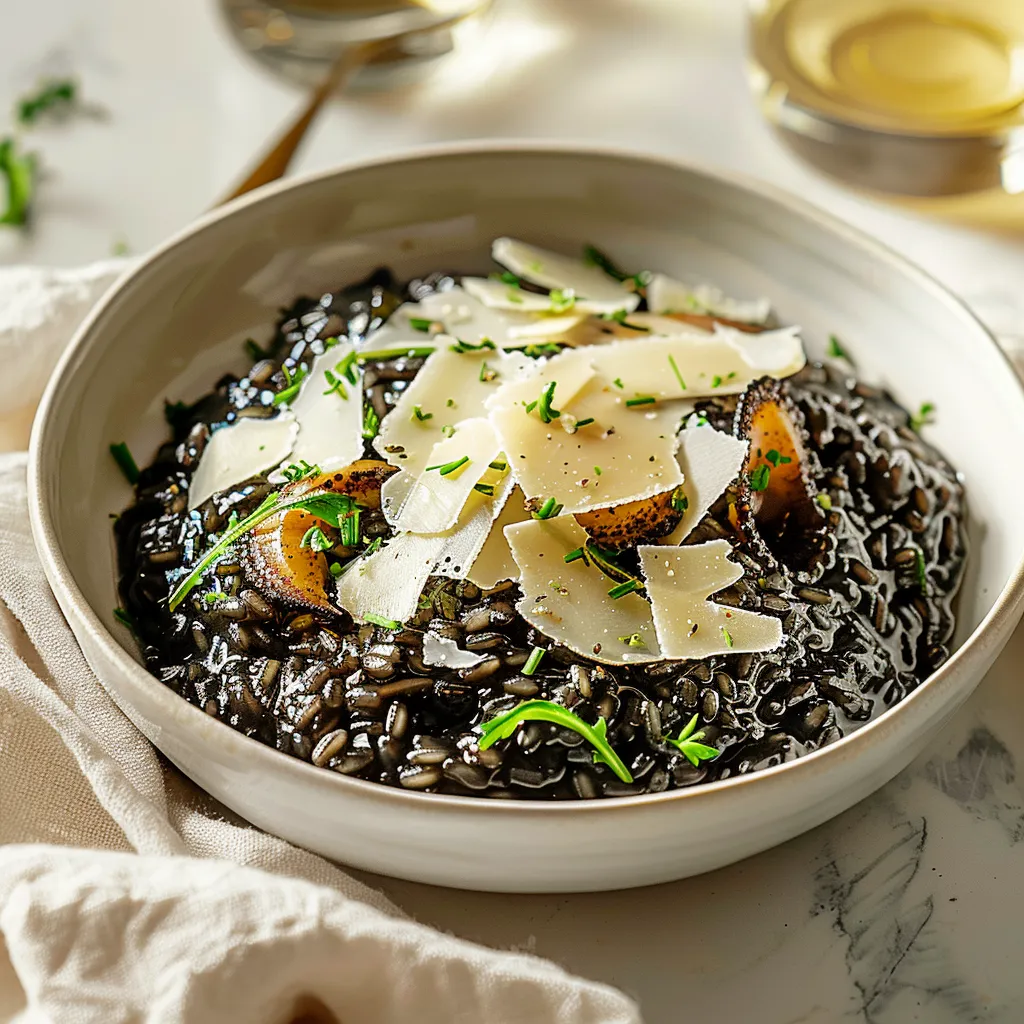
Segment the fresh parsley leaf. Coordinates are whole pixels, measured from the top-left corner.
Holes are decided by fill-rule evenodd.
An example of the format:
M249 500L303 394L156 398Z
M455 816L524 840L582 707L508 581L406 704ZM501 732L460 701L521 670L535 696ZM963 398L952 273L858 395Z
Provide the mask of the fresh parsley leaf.
M698 742L706 734L703 729L694 731L699 717L695 714L676 738L664 737L664 741L680 751L694 767L699 767L701 761L710 760L719 756L720 752L717 748Z
M529 721L545 721L577 732L594 747L594 762L606 764L622 782L632 783L633 778L627 767L609 744L607 738L607 721L600 717L594 726L590 726L570 710L551 701L537 699L525 701L509 711L482 724L479 748L484 751L499 740L511 737L522 722Z

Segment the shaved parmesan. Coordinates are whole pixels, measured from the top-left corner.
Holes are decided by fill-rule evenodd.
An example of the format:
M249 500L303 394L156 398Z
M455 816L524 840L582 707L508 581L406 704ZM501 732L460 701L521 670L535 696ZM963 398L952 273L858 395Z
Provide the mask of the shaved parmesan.
M678 545L686 538L720 496L739 474L746 459L749 447L748 442L706 425L689 424L679 435L680 447L677 453L677 459L684 475L682 491L686 498L687 506L679 523L672 532L661 540L661 544Z
M586 265L583 261L536 247L517 240L505 237L496 239L492 245L492 258L518 276L541 287L573 292L577 300L586 299L612 306L610 313L622 308L631 313L639 304L640 296L596 267Z
M551 314L571 310L580 314L612 314L625 309L623 294L618 294L611 300L598 300L578 297L570 290L560 289L561 294L554 297L524 290L501 281L488 278L465 277L462 281L462 288L470 295L490 308L542 314ZM632 300L629 310L636 308L639 297L632 293L625 293L625 297Z
M659 660L663 656L654 627L650 604L641 597L631 593L614 600L607 593L615 584L594 565L580 558L566 564L563 556L587 542L587 534L571 516L560 516L552 519L530 521L506 527L504 532L520 571L520 581L524 596L517 604L518 612L540 631L579 654L606 664L636 664ZM627 640L635 635L640 644L631 646Z
M340 367L345 356L352 352L352 346L346 343L327 350L314 361L297 397L290 407L299 425L299 433L289 459L295 462L304 460L311 465L318 465L326 472L349 465L363 456L364 444L362 433L363 412L362 374L354 371L355 383L343 374Z
M586 362L577 360L559 364L555 375L555 359L527 381L514 383L491 403L490 417L516 478L528 498L545 499L552 496L569 514L640 499L672 489L684 480L675 458L677 429L687 408L683 403L626 407L627 393L605 377L593 374ZM552 403L563 415L545 425L535 409L528 413L522 403L528 393L536 401L546 385L554 380L556 384ZM590 419L595 421L570 433L573 424Z
M646 288L649 309L656 314L676 312L707 314L745 323L762 324L769 318L772 303L766 298L749 301L730 298L714 286L703 284L692 287L657 272L651 276Z
M587 318L582 315L566 315L553 317L542 317L521 326L511 327L508 332L510 342L538 343L559 341L569 343L575 343L574 333Z
M707 598L742 578L743 568L729 558L732 548L724 539L680 547L646 546L638 547L654 622L664 657L672 659L701 658L716 654L771 651L782 643L782 623L777 618L714 603Z
M505 506L514 485L512 475L506 472L503 477L496 471L490 470L483 479L494 486L494 496L490 497L477 491L472 492L461 514L458 527L446 534L446 540L432 568L432 574L458 579L465 578L481 551L492 529L492 525Z
M456 339L440 336L442 342L403 392L395 406L382 421L378 434L373 443L378 452L391 464L417 474L430 463L432 448L454 427L458 436L458 422L486 415L485 403L504 383L512 381L536 366L535 361L517 353L504 353L491 350L461 353L452 352L449 347Z
M519 579L519 571L503 531L506 526L528 521L532 518L524 506L525 496L516 486L512 491L499 516L495 520L479 553L473 562L467 578L481 589L489 590L502 581Z
M429 632L424 634L422 647L424 664L431 667L439 667L455 670L473 667L486 659L485 655L478 654L461 649L455 641L444 637L439 637Z
M487 419L478 418L461 421L457 434L436 443L430 453L428 464L410 488L395 522L397 530L427 534L444 532L454 526L467 500L501 450L495 431ZM388 500L392 497L389 489Z
M807 362L796 328L748 335L731 328L720 328L713 336L682 330L672 337L646 336L563 351L547 363L546 372L558 378L562 367L586 363L610 380L621 380L626 398L644 394L662 400L740 393L754 380L766 375L782 378L797 372Z
M274 417L265 419L246 417L214 431L205 448L189 488L189 508L195 509L215 494L229 489L281 463L291 453L299 429L294 415L287 410Z
M499 347L514 345L514 331L529 326L543 325L544 318L539 318L536 313L518 309L500 310L486 305L460 286L447 291L426 296L417 306L412 314L442 325L444 332L467 342L475 344L486 338L494 342Z
M360 354L369 354L379 351L388 351L405 348L414 349L432 345L434 341L433 335L428 331L422 331L412 326L411 322L412 318L429 318L419 304L407 303L398 307L381 327L367 335L359 347Z

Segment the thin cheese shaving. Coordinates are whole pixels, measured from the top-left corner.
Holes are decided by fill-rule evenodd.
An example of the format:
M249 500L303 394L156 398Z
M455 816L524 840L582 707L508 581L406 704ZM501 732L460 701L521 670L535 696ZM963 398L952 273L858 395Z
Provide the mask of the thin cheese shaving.
M298 462L304 460L311 465L318 465L326 472L349 465L362 456L364 447L362 434L363 412L362 373L350 367L348 376L344 371L346 357L351 354L352 345L345 343L327 350L314 361L297 397L290 407L299 425L299 433L290 456L290 461ZM349 376L355 376L354 384Z
M260 419L249 417L242 418L213 432L203 452L189 488L189 508L195 509L215 494L227 490L277 465L287 458L295 443L299 427L294 415L286 410L272 418Z
M663 656L670 659L701 658L716 654L768 651L780 646L783 635L780 619L715 603L708 598L742 578L743 568L728 558L733 548L725 539L700 544L677 547L641 546L637 547L655 625Z
M520 571L520 584L524 593L516 608L524 618L544 634L585 657L607 664L636 664L659 660L663 656L654 627L650 604L634 592L615 599L607 593L615 584L588 560L578 558L566 564L564 556L585 544L588 535L571 516L561 516L551 519L530 521L506 527L504 532ZM631 645L622 638L638 636L639 643Z
M587 299L630 312L636 309L641 297L596 267L586 265L582 259L576 259L506 237L496 239L492 245L492 258L513 273L536 285L551 290L571 291L577 299Z
M679 436L680 446L676 456L685 477L678 496L685 500L686 506L680 521L674 530L659 542L662 544L675 545L681 544L726 489L738 476L746 459L749 448L748 442L706 425L696 425L696 417L692 417Z
M401 395L395 406L383 420L373 443L378 452L392 465L417 474L430 463L432 448L454 430L457 437L460 421L486 415L485 404L505 383L517 380L522 374L535 368L535 361L517 353L504 353L488 349L461 353L451 351L449 346L457 343L453 337L441 336L439 346Z
M519 571L503 531L506 526L528 521L532 518L524 506L525 496L516 486L512 491L500 514L493 524L482 548L473 562L467 577L472 583L485 590L491 589L502 581L519 579Z
M578 297L572 291L556 290L553 296L527 291L495 279L467 277L462 279L462 287L469 294L490 308L495 309L546 314L557 314L571 310L578 314L613 314L625 308L622 294L616 295L613 299L604 301ZM637 297L626 294L631 301ZM631 309L636 307L637 302L632 302Z
M749 301L730 298L718 289L708 284L690 286L661 273L656 273L651 276L646 288L648 305L652 312L659 314L676 312L706 314L744 323L761 324L766 323L771 311L771 302L766 298Z

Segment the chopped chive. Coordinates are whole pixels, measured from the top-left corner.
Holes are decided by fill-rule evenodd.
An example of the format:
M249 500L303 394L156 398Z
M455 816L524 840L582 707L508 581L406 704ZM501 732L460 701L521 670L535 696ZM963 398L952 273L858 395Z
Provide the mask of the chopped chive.
M519 277L510 271L505 271L497 275L496 274L496 279L512 287L517 288L521 288L521 281Z
M357 383L358 377L355 369L356 355L355 351L350 351L335 365L334 372L345 376L351 384Z
M711 385L714 389L722 385L723 380L721 376L716 374L712 378Z
M348 392L342 379L329 370L324 371L325 379L329 386L328 389L322 392L324 396L336 393L343 399L348 401Z
M453 437L456 432L455 426L451 425L443 425L441 428L441 434L447 438Z
M558 503L555 498L549 496L538 511L532 513L532 517L536 519L543 520L556 517L561 511L564 506Z
M936 407L934 403L930 402L925 402L921 404L917 413L911 414L909 418L909 425L915 432L919 432L924 426L933 422L932 415L935 411Z
M748 473L749 484L751 489L755 491L765 491L769 485L771 471L771 467L766 464L760 464L753 470Z
M613 599L617 599L641 589L641 585L638 579L631 579L611 588L608 592L608 596Z
M774 467L791 463L793 458L784 456L776 449L770 449L763 457Z
M409 322L410 326L414 329L421 332L426 333L430 331L433 321L428 318L422 318L410 317Z
M287 386L274 396L273 404L277 406L291 402L300 392L302 383L309 371L306 365L302 363L297 372L293 375L287 366L282 365L282 371L285 377Z
M594 423L595 419L593 417L589 417L584 419L576 421L576 425L577 429L587 426Z
M495 492L493 485L482 483L478 483L474 485L474 490L475 490L487 496L493 496Z
M620 377L613 380L613 384L620 389L624 389L624 385Z
M503 471L507 469L508 465L506 461L497 460L489 463L489 468L500 471Z
M411 358L424 358L433 354L436 350L434 346L408 346L396 348L379 350L356 354L356 362L361 364L367 362L379 362L406 357Z
M413 422L417 421L422 422L433 418L433 413L424 413L420 405L413 405L413 414L409 420Z
M563 562L569 564L577 560L583 560L586 564L586 556L583 547L579 547L563 555Z
M533 409L537 407L538 403L538 400L534 400L525 406L525 412L528 414L533 411Z
M656 403L656 398L648 395L643 395L628 399L625 402L626 407L634 407L647 405Z
M135 485L139 480L140 472L136 462L126 443L121 442L109 446L110 453L126 478L131 485Z
M674 358L671 354L668 357L668 361L679 384L682 390L687 390L685 382Z
M380 420L379 416L372 405L368 405L364 411L362 434L363 438L367 440L371 440L376 437L379 431Z
M824 492L818 493L815 499L818 505L823 509L827 511L832 510L832 501L830 495Z
M532 676L536 671L545 653L545 649L538 647L534 647L527 661L524 665L521 673L526 676Z
M557 313L562 313L570 310L576 305L576 299L575 292L571 289L552 289L549 294L549 298L551 303L551 311Z
M603 475L602 474L602 470L600 466L595 465L594 467L594 471L597 476Z
M726 380L731 380L735 378L736 378L737 374L735 371L731 371L726 377Z
M619 641L630 647L641 647L646 646L640 633L635 631L634 633L627 635L618 637Z
M367 622L393 630L401 629L401 623L396 620L386 618L370 613L363 615Z
M845 359L850 362L849 357L843 348L835 334L830 334L827 350L828 357Z
M116 621L131 631L135 631L135 625L133 619L127 611L119 607L113 610L113 615Z
M364 550L361 554L365 557L373 554L381 548L382 544L382 537L376 537Z
M426 471L438 470L441 476L446 476L450 475L468 463L470 460L468 456L463 456L460 458L444 464L440 464L426 467Z
M554 381L547 384L542 392L540 397L535 404L541 421L546 424L550 422L554 419L559 418L561 414L559 410L553 408L552 403L553 397L557 382Z
M344 567L339 563L335 562L330 564L330 572L332 576L336 578L340 576L344 571Z
M499 372L493 368L486 362L482 363L478 379L482 382L491 382L498 378Z
M447 408L454 408L456 404L454 399L448 398L445 403Z
M733 645L733 640L728 630L722 625L721 630L727 647L732 649Z
M454 352L460 354L485 350L496 350L497 347L493 341L487 338L482 338L478 345L458 339L454 345L449 346L449 349Z
M929 592L926 565L924 554L920 547L915 550L915 572L918 585L923 596L927 596Z

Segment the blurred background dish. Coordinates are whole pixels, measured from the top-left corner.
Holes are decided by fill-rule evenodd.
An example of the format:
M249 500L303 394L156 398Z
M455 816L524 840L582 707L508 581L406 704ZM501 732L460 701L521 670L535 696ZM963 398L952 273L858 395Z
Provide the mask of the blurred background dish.
M398 51L391 51L358 74L352 85L359 88L383 88L410 81L423 74L436 59L452 52L458 42L464 43L476 27L472 22L490 7L492 0L282 0L278 4L261 0L219 0L228 25L246 50L276 71L305 84L317 83L347 47L415 32Z
M763 112L787 144L820 169L858 187L917 196L946 196L1004 187L1013 193L1024 188L1024 181L1010 157L1021 126L1024 97L1024 6L1015 0L847 0L751 0L751 82Z

